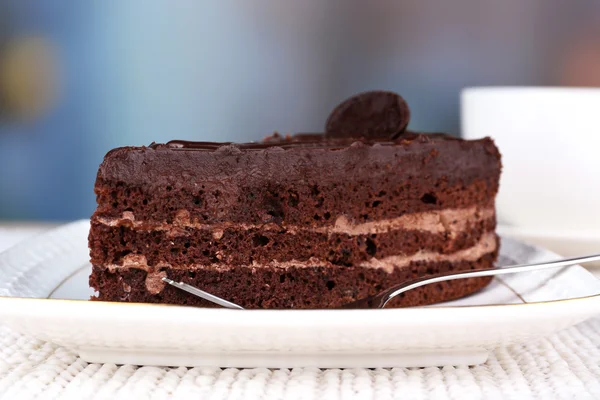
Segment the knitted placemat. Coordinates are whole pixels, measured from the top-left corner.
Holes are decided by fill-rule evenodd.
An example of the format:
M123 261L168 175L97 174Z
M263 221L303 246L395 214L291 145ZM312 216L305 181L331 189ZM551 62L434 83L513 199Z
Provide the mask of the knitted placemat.
M0 327L0 399L145 399L192 398L205 399L457 399L600 399L600 318L596 318L543 339L524 344L495 349L486 364L472 367L410 368L378 369L327 369L305 368L288 369L180 368L141 367L129 365L90 364L78 358L76 354L62 347L17 333L5 327Z

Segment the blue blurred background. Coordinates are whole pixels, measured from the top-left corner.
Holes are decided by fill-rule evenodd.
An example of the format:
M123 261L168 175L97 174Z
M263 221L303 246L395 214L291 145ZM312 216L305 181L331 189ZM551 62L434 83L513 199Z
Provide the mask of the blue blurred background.
M111 0L87 2L71 0L0 0L0 101L0 198L0 220L69 220L89 217L94 208L93 182L103 155L113 147L181 139L228 141L257 140L272 132L320 131L330 110L340 101L356 92L372 89L388 89L402 93L413 110L411 129L460 133L459 92L465 86L492 85L547 85L600 86L600 2L596 0L415 1L276 1Z

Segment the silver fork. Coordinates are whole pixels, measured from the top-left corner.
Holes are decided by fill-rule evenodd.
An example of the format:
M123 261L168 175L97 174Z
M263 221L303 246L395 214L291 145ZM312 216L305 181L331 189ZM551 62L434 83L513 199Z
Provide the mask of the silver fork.
M377 294L341 306L342 309L377 309L384 308L387 303L395 297L407 291L427 285L440 282L459 279L484 277L534 271L552 268L564 267L577 264L581 264L596 261L600 261L600 254L591 255L530 264L523 264L500 268L472 270L463 272L453 273L451 272L437 275L433 277L429 276L412 280L396 285ZM182 290L227 308L238 309L244 309L243 307L201 290L193 286L181 282L177 282L167 278L163 278L163 281Z

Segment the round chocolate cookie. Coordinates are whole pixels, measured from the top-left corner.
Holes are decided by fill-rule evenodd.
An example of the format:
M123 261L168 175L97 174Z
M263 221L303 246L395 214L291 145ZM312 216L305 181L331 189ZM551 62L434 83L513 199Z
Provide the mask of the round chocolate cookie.
M361 93L350 98L339 104L331 113L326 123L326 135L330 137L362 137L372 139L388 140L396 138L405 131L410 119L410 111L406 102L400 95L387 91L370 91Z

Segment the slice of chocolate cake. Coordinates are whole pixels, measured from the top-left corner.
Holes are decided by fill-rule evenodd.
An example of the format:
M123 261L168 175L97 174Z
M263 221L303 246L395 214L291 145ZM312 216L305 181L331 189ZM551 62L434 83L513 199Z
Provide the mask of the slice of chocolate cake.
M501 168L499 152L490 139L467 141L440 134L418 134L404 131L409 112L401 98L388 92L369 92L345 102L332 113L324 135L273 136L260 143L241 144L174 141L166 144L115 149L107 154L99 170L95 188L99 205L92 218L89 244L93 268L89 283L98 293L97 300L183 304L207 306L214 305L162 282L163 276L182 281L247 308L334 308L410 279L440 272L492 267L498 253L494 203ZM487 285L490 277L446 282L413 290L394 300L389 306L421 305L463 297Z

